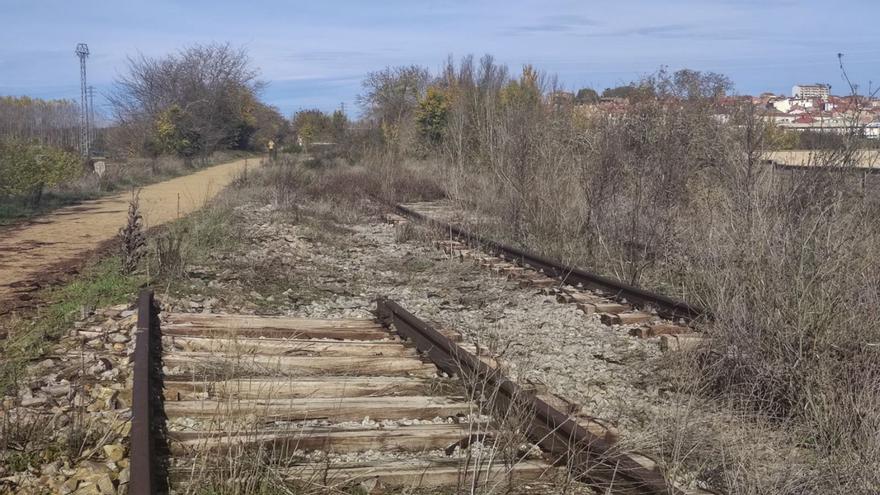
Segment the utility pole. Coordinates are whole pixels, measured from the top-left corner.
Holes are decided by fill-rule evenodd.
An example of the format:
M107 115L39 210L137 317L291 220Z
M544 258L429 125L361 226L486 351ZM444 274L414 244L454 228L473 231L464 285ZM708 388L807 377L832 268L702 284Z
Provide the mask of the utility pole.
M86 60L89 55L89 49L87 43L79 43L76 48L75 54L80 58L81 94L80 151L83 157L88 158L90 155L90 132L89 128L90 124L89 111L87 96Z

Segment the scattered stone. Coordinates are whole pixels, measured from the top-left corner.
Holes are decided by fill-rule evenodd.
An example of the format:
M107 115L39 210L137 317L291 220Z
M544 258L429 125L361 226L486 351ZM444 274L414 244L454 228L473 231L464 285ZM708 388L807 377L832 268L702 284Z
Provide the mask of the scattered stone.
M121 461L125 456L125 450L122 444L111 444L109 445L104 445L103 448L106 458L112 461L117 462Z
M61 384L43 387L42 390L50 395L50 396L55 397L67 396L71 391L71 387L69 383L63 383Z
M26 407L31 407L43 405L47 403L48 399L43 396L36 396L38 397L26 398L21 400L21 406Z

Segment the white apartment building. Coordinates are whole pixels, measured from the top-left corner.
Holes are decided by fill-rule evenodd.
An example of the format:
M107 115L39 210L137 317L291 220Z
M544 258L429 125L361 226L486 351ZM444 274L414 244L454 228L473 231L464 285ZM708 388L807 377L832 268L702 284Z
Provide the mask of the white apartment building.
M818 84L794 85L792 91L792 98L806 99L821 98L826 99L830 93L830 85L816 83Z
M775 100L771 101L771 104L774 109L780 112L787 113L792 109L791 99L785 98Z
M800 109L811 109L814 107L814 103L812 99L796 98L781 98L773 100L770 103L774 109L784 113L788 113Z

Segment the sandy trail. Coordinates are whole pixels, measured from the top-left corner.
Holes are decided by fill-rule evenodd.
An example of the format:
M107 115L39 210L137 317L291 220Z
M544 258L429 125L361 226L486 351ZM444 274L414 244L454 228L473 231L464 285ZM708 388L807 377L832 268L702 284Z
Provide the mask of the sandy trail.
M807 166L812 164L811 160L813 152L806 150L794 150L792 151L778 151L770 152L768 158L777 162L788 165ZM880 151L876 150L866 150L858 155L857 167L880 168Z
M131 194L127 192L61 209L27 223L0 229L0 315L5 307L29 299L28 293L63 274L75 270L88 255L104 243L114 238L125 223ZM144 187L140 193L140 204L146 227L155 227L199 209L232 181L238 171L258 164L258 159L240 160L210 167L189 175Z

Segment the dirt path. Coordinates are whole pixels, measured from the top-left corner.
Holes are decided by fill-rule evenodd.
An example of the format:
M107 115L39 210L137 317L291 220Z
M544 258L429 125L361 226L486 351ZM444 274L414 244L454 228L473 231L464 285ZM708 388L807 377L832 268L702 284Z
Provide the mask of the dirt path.
M30 292L65 273L73 272L89 254L106 242L113 239L126 221L130 192L61 209L27 223L0 229L0 315L4 308L28 300ZM258 163L257 159L244 159L207 168L196 173L144 187L140 193L140 203L147 229L163 224L198 209L230 183L234 176L248 164L253 167Z
M807 166L812 164L810 159L815 159L812 152L808 150L793 150L791 151L777 151L769 153L769 159L773 160L779 163L790 165ZM859 156L859 160L856 166L863 167L875 168L880 167L880 151L874 150L867 150Z

